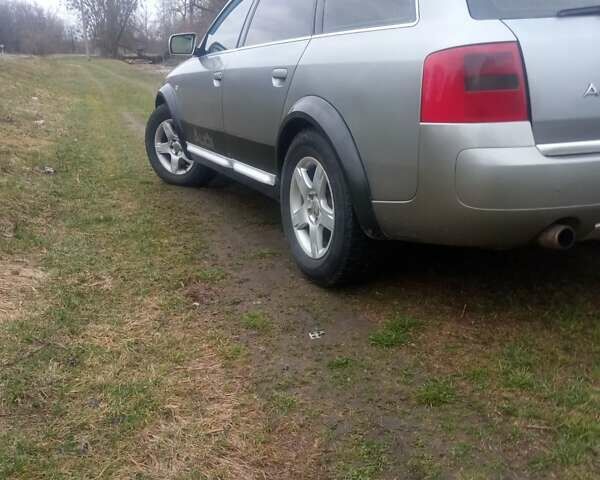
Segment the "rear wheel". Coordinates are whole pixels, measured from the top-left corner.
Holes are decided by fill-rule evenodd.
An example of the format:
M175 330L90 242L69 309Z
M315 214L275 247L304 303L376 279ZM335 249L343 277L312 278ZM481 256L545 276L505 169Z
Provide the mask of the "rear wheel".
M287 153L282 173L281 208L283 227L294 257L302 272L315 282L324 286L332 286L356 280L365 270L369 242L358 223L353 210L349 189L340 167L337 155L327 139L314 130L305 130L295 138Z
M152 114L147 125L145 138L146 148L150 163L157 175L167 183L182 186L205 186L216 176L214 171L187 158L183 149L183 143L178 134L167 105L161 105Z

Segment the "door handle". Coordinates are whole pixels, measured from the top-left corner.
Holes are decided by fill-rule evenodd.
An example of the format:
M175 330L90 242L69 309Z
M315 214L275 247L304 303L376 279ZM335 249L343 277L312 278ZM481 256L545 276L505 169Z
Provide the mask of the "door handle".
M288 76L288 70L284 68L280 68L282 69L274 69L272 73L273 79L282 80L286 80Z
M274 69L272 73L272 83L274 87L281 87L285 84L286 80L288 77L288 69L282 68L280 69Z
M223 79L224 77L224 73L221 71L217 72L214 72L213 75L213 83L215 87L220 87Z

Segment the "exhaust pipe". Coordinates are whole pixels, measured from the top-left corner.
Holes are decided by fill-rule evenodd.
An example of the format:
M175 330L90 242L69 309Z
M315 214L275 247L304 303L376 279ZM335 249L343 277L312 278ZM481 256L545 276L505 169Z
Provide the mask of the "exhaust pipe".
M565 225L555 224L542 233L538 238L539 245L544 248L563 251L571 249L576 244L576 232L572 227Z

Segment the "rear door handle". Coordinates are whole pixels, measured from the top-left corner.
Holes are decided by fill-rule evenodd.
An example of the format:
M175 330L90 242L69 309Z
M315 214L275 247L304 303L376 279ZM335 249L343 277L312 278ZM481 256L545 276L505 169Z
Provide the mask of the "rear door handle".
M274 88L275 87L280 87L284 85L286 80L288 77L288 69L282 68L278 68L280 69L274 69L272 73L272 79Z
M213 73L213 82L215 87L220 87L224 77L224 73L221 71Z

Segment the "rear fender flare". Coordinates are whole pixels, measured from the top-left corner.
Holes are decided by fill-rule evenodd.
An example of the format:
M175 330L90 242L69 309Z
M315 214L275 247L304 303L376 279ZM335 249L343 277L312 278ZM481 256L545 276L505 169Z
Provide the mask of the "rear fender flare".
M316 129L329 140L338 156L344 176L349 186L355 214L365 234L372 238L384 238L373 210L371 191L366 171L353 137L341 114L328 102L321 97L313 96L307 96L296 102L287 113L278 135L277 150L277 158L279 163L280 171L288 148L295 135L301 130L310 126Z

